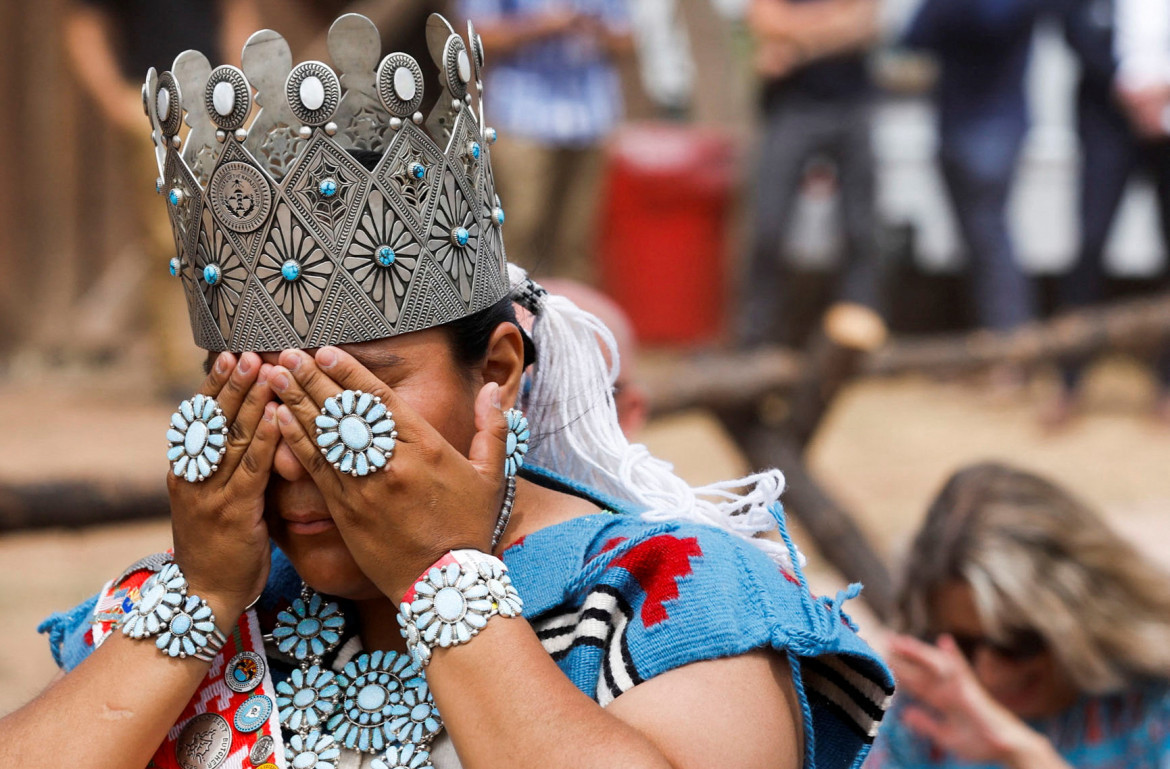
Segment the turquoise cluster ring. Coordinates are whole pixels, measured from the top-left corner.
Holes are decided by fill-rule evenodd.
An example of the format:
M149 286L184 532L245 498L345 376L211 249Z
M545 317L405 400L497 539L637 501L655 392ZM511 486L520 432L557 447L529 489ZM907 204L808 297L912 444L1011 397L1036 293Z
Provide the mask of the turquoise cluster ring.
M354 476L364 476L385 466L392 455L398 435L392 413L383 405L379 397L362 391L347 389L326 400L316 421L316 444L329 462L339 471Z
M171 463L174 475L192 483L204 481L216 471L224 450L228 429L227 420L215 399L198 393L193 398L182 401L171 417L166 436L169 443L167 458Z

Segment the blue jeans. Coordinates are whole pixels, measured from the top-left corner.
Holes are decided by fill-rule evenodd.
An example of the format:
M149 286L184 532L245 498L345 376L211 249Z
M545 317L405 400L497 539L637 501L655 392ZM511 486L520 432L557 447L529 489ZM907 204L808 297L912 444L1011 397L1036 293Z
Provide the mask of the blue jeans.
M943 130L940 160L943 175L966 253L972 278L977 319L982 327L1000 330L1010 329L1033 319L1036 314L1032 283L1019 267L1007 224L1007 206L1025 127L1017 120L988 121Z
M1105 247L1128 181L1134 173L1144 171L1153 175L1159 207L1160 234L1165 245L1170 248L1170 149L1165 142L1143 144L1135 137L1127 120L1108 90L1083 84L1078 91L1076 108L1077 128L1082 160L1078 211L1081 227L1081 240L1076 259L1071 269L1056 283L1061 310L1095 304L1103 300L1107 278L1104 269ZM1065 383L1070 390L1076 386L1087 360L1080 358L1063 361L1062 369ZM1163 386L1170 385L1170 350L1162 349L1154 361L1155 373Z

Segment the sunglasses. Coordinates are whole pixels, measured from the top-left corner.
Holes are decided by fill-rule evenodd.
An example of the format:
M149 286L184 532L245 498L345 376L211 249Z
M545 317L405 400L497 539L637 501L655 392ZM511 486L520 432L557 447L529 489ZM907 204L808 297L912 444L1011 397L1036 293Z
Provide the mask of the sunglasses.
M1043 636L1032 630L1015 630L1009 632L1005 640L1001 641L982 636L954 633L950 633L960 652L969 662L973 663L979 650L986 649L1002 659L1012 662L1023 662L1034 658L1046 651L1048 646Z

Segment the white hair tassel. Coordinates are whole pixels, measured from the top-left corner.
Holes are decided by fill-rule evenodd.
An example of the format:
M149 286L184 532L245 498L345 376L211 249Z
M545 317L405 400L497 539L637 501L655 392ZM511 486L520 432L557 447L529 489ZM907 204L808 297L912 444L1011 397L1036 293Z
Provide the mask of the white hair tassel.
M616 341L604 323L563 296L543 293L534 298L523 269L509 265L512 288L538 304L532 333L537 355L530 385L520 403L533 428L533 443L527 460L639 509L647 522L683 521L717 526L753 543L790 574L795 572L785 543L759 535L777 531L777 521L770 509L778 500L786 482L780 470L769 470L733 480L693 488L676 475L671 464L651 455L643 444L630 444L619 426L613 392L620 364ZM598 340L608 348L613 365L608 366ZM805 559L797 550L798 567L803 567Z

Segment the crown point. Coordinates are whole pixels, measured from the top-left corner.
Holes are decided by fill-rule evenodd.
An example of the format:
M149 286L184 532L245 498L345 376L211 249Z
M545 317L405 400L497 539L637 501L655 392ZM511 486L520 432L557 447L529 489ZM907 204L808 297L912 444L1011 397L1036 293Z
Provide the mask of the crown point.
M181 263L178 257L172 257L169 262L169 272L171 276L177 276L181 267Z
M234 135L235 139L239 142L243 142L247 138L248 134L247 130L243 128L235 129Z

